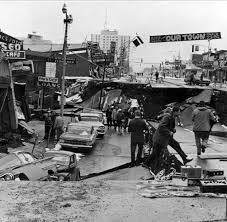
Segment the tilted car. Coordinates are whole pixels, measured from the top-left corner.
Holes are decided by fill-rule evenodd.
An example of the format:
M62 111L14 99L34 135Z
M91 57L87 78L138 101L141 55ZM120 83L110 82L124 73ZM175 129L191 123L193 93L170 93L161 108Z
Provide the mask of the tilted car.
M103 116L99 114L101 113L89 112L83 112L79 114L78 118L79 122L88 126L94 126L95 130L97 130L98 136L103 137L104 137L105 133L106 132L105 127L103 123Z
M95 130L93 126L89 125L80 124L76 123L69 123L66 129L66 133L65 131L60 137L59 142L62 148L82 148L86 150L88 149L92 149L94 146L96 139L97 135L97 131Z
M60 151L54 150L49 150L51 151L46 151L44 154L44 158L47 157L51 157L53 161L56 161L57 163L57 172L60 173L69 173L70 180L72 181L76 181L80 179L80 170L78 166L78 162L75 153L69 151L59 150Z
M0 158L0 179L3 180L15 180L13 179L17 178L20 180L29 180L33 181L42 180L48 180L51 174L52 175L56 175L57 171L57 164L50 158L38 159L34 157L31 153L24 151L16 151L9 154L1 155Z

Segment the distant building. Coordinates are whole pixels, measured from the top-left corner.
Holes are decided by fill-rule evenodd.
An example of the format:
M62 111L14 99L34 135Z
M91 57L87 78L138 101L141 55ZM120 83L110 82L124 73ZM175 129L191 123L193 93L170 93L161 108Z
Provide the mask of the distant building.
M118 35L118 31L116 30L111 31L107 29L101 31L101 34L91 34L91 41L94 42L98 42L101 50L103 50L104 53L108 53L108 51L110 51L111 46L111 42L116 42L116 53L119 57L123 48L124 48L125 58L127 58L129 57L130 47L130 36L128 36Z
M63 48L63 43L61 44L52 43L52 41L50 40L44 40L42 36L41 35L37 35L36 32L31 33L33 34L29 34L28 33L27 38L23 37L19 37L17 38L23 41L23 49L26 50L37 51L42 52L55 51L62 50ZM82 44L70 44L69 42L68 47L68 49L82 48Z

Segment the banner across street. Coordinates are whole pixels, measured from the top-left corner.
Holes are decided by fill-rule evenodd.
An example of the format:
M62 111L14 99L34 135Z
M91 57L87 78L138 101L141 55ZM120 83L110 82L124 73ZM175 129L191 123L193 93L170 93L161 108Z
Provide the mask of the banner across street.
M176 34L164 35L160 35L150 36L150 43L168 42L185 41L205 40L217 39L221 39L221 32L209 32L205 33L198 33L180 34Z

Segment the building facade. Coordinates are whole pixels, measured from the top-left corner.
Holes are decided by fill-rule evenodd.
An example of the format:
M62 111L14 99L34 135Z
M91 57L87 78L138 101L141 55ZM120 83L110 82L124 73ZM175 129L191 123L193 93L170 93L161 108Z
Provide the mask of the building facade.
M129 68L129 64L130 46L130 36L118 35L118 31L116 30L110 31L112 30L105 29L101 31L101 34L91 34L91 42L97 42L99 45L101 50L105 53L109 53L111 50L111 45L114 41L116 43L115 48L115 64L123 70Z

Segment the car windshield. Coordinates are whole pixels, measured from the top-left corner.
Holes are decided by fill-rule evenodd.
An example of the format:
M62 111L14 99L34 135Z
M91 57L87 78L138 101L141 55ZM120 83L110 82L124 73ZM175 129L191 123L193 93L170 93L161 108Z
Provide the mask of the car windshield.
M99 117L93 116L81 116L81 121L100 121Z
M85 128L78 128L74 126L68 126L68 130L66 130L70 133L73 133L77 135L83 135L81 136L85 135L83 136L90 135L90 133L89 129Z
M23 152L17 154L20 160L24 163L30 163L35 161L36 160L31 154L27 153L21 153Z

